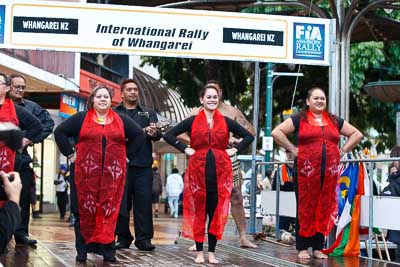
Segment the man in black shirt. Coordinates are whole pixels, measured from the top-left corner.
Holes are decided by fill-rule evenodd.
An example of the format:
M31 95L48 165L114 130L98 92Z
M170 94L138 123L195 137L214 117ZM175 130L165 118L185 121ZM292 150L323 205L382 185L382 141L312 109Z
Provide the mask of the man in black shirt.
M130 117L141 126L146 134L146 140L141 149L135 156L131 154L135 149L128 144L127 151L128 162L127 178L124 197L127 199L127 210L123 210L124 205L121 204L121 213L118 219L116 230L118 238L116 245L116 249L128 248L133 240L132 236L129 229L129 214L133 203L135 238L135 246L140 250L153 250L155 247L151 242L154 233L152 215L152 181L153 177L152 168L153 159L152 154L152 141L158 141L161 137L161 132L157 129L155 124L158 120L155 111L141 106L139 103L139 95L140 91L138 83L134 79L129 79L121 82L121 96L123 101L115 110L120 113L128 115Z
M29 165L32 160L26 148L21 153L17 153L14 169L20 173L21 179L23 186L21 193L20 203L21 209L21 224L17 229L14 236L17 244L28 245L32 246L36 244L36 240L29 238L29 229L28 229L30 214L30 205L32 201L32 192L36 191L31 189L35 187L34 174L33 170ZM10 89L10 96L14 103L28 111L39 119L43 127L43 132L42 132L38 142L41 142L52 133L54 126L54 122L47 110L44 109L36 103L29 100L24 99L24 95L26 87L26 81L24 76L17 74L12 74L10 77L11 84Z
M20 194L22 186L20 178L18 173L14 172L6 174L1 170L0 174L4 187L4 191L7 197L7 201L5 201L4 205L0 209L0 254L4 253L7 245L20 222L21 218L20 215L19 204ZM13 175L13 180L9 182L9 175Z

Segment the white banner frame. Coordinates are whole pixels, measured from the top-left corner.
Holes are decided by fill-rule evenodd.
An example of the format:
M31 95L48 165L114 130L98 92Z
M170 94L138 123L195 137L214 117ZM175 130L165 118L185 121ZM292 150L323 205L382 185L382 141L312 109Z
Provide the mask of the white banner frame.
M331 62L331 48L335 42L333 32L335 28L334 20L315 18L242 13L177 9L61 2L25 1L8 1L1 5L4 13L0 15L2 24L0 28L0 48L46 50L97 53L109 53L172 57L204 58L208 59L286 63L329 66Z

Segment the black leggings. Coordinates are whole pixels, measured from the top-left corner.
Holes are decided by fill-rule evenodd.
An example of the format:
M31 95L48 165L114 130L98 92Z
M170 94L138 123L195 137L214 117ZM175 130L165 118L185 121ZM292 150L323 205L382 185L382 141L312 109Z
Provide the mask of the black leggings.
M207 214L209 219L207 233L208 231L208 252L215 252L215 248L217 243L217 239L215 235L209 233L209 229L213 218L214 212L217 206L218 200L217 179L215 157L211 150L209 150L206 155L205 174L206 198L206 205L205 209L206 209L205 215L207 220ZM196 242L196 251L203 251L203 242Z
M208 230L209 230L213 215L217 205L218 200L218 196L217 192L207 192L206 195L206 218L208 214L209 221L208 224ZM208 251L211 252L215 252L215 248L217 243L217 240L216 236L208 232ZM196 250L199 251L203 251L203 242L196 242Z

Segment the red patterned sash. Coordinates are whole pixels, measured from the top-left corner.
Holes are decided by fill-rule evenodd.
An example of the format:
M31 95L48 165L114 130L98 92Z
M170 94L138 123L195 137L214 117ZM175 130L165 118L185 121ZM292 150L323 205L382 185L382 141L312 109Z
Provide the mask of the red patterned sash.
M80 229L86 243L90 243L95 242L105 244L111 243L114 239L114 233L123 192L126 176L126 150L124 128L122 120L114 111L110 110L107 119L110 123L103 125L98 124L94 120L96 116L94 110L89 110L85 118L80 133L79 142L76 147L77 152L75 168L75 181L78 198L78 203L80 218ZM102 153L102 141L104 137L106 141L105 154Z

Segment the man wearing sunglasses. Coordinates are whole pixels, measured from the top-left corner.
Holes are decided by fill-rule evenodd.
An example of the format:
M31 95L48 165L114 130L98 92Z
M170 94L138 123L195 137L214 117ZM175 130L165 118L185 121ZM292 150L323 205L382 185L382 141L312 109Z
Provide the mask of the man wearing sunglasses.
M29 166L32 160L26 148L22 152L18 152L16 157L14 169L20 173L22 184L22 188L20 200L21 214L21 222L14 235L16 244L34 246L38 241L29 238L29 232L28 228L30 215L30 205L36 201L36 189L33 169ZM19 74L12 74L10 77L10 97L16 105L19 105L37 117L41 122L43 127L43 131L39 139L41 142L51 134L54 127L54 123L48 111L44 109L36 103L26 99L24 99L24 95L26 88L26 81L25 77Z

